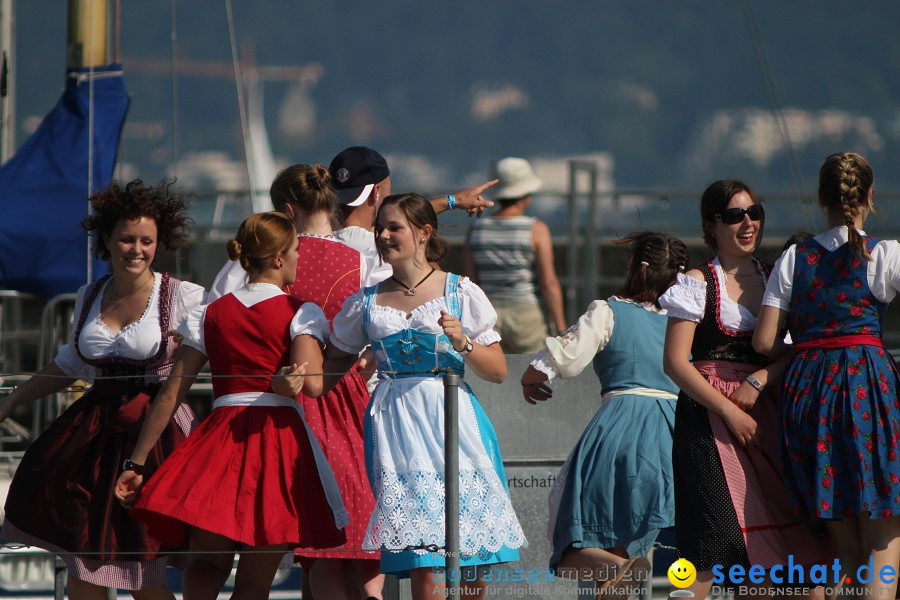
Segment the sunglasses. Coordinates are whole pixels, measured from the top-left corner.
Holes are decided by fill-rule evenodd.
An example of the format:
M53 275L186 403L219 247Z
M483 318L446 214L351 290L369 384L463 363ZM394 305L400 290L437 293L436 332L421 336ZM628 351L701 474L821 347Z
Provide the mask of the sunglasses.
M745 214L753 221L759 221L762 217L764 213L762 206L758 204L755 204L746 209L740 208L733 208L727 209L719 213L715 214L709 219L718 222L729 225L737 224L743 221Z

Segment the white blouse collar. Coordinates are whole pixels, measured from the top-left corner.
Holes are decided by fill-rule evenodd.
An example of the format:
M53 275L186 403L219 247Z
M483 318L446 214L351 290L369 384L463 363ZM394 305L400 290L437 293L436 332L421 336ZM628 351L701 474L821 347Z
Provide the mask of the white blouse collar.
M239 301L247 307L250 307L260 302L279 295L285 295L284 291L273 283L249 283L232 293Z
M609 301L618 301L633 304L651 312L658 313L664 315L668 312L667 311L656 306L655 304L647 302L637 302L631 299L621 297L614 295L609 298Z
M829 251L833 251L847 242L849 238L847 225L841 225L828 230L815 236L814 239ZM860 235L864 236L868 235L862 230L857 230Z

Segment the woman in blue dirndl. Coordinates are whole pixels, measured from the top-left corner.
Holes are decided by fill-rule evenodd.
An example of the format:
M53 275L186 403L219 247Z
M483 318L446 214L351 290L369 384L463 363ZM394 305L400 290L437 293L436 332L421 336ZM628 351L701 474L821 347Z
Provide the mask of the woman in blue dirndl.
M780 336L787 323L795 352L786 370L781 391L785 479L798 515L825 520L842 566L841 580L851 586L860 565L873 569L866 593L896 595L896 579L878 576L884 566L895 568L900 560L900 467L896 446L900 437L900 403L897 396L898 374L894 361L882 343L882 315L900 288L900 245L895 241L879 241L867 236L861 228L872 209L873 172L864 158L851 152L829 155L819 172L819 203L825 209L830 229L789 248L779 259L768 284L753 344L758 351L774 355L785 351Z
M564 335L546 340L545 348L535 355L521 380L525 400L532 404L552 398L552 389L545 383L557 377L574 377L591 363L601 383L602 404L560 470L550 496L549 536L553 545L550 566L560 575L591 573L595 581L602 581L603 597L624 596L638 577L636 571L650 571L650 562L645 558L662 528L674 526L675 511L672 466L672 437L678 388L663 371L662 358L667 319L657 300L676 280L676 275L690 264L685 243L671 235L639 231L617 242L628 246L629 261L624 288L608 300L596 300Z
M447 246L437 235L437 217L427 200L415 193L388 196L379 209L376 228L379 253L393 268L393 277L350 296L334 320L326 364L326 389L367 344L372 346L378 363L379 381L367 410L364 425L367 470L377 503L368 525L364 549L382 549L381 571L410 575L414 599L430 597L448 578L436 568L445 566L444 505L443 373L450 370L463 376L466 366L486 380L500 382L506 377L506 362L493 327L497 315L479 287L469 280L436 268ZM487 583L477 576L477 567L518 560L518 548L527 543L509 498L497 439L492 426L467 384L459 387L459 415L460 565L472 568L464 574L465 586L482 597ZM320 309L307 303L302 310L311 315Z

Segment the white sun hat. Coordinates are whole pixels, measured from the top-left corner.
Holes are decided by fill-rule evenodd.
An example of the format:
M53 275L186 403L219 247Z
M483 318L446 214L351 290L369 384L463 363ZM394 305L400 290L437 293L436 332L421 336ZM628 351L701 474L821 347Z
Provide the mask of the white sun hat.
M535 174L530 163L526 159L517 157L509 157L499 160L496 164L496 174L499 181L494 190L495 199L515 199L530 195L536 192L541 188L542 182Z

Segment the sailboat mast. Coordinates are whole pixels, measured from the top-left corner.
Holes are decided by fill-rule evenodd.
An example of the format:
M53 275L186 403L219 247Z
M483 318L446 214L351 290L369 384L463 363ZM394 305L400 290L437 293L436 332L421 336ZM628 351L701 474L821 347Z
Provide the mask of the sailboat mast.
M90 198L94 191L92 187L94 171L93 153L94 131L94 99L93 90L94 82L92 68L108 64L107 50L108 32L108 0L69 0L68 5L67 63L67 69L92 69L87 83L90 87L89 100L88 135L88 165L86 197ZM86 250L86 281L90 283L93 279L93 263L89 243ZM88 202L87 213L92 214L92 208Z
M105 65L109 62L107 56L108 30L108 0L69 0L68 7L67 64L67 68L85 68Z
M15 133L14 126L14 98L13 94L15 73L13 61L14 35L14 23L13 0L0 0L0 164L5 163L12 154Z

